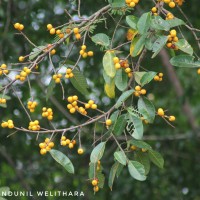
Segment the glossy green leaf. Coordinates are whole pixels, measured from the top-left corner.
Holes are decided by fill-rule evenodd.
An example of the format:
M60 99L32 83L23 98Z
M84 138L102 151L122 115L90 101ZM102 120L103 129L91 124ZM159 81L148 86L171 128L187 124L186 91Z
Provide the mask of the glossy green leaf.
M88 95L89 94L88 89L87 91L88 85L86 79L84 76L79 70L75 69L73 71L74 77L72 78L70 78L70 80L72 84L80 93L84 95Z
M148 150L148 154L151 161L160 168L163 168L164 164L164 160L161 154L156 151L150 150Z
M149 154L145 152L145 153L141 151L135 151L135 156L134 154L135 161L137 161L143 165L145 170L145 175L147 175L149 173L150 169L150 160L148 155Z
M119 71L118 69L115 77L115 84L117 88L121 91L123 91L127 88L128 82L128 77L126 73L125 73L123 69L119 69Z
M93 38L91 38L93 42L99 45L107 47L110 45L110 40L108 36L106 34L102 33L99 33L93 36L91 37Z
M156 114L155 108L153 104L148 98L144 97L140 97L138 101L138 109L139 111L143 116L149 123L153 123L153 122L155 118L155 112Z
M194 68L200 68L200 61L194 61L194 57L189 55L183 54L185 55L179 55L174 57L170 59L170 63L174 66L179 67Z
M168 21L163 19L159 16L154 16L152 20L151 21L151 29L156 30L160 30L169 31L170 29L170 27Z
M96 174L96 178L98 179L98 186L99 188L103 188L104 186L105 181L105 177L103 173L98 171Z
M168 39L168 37L166 36L159 36L159 37L154 43L152 47L152 50L154 53L151 58L157 57L156 56L162 49L166 44Z
M145 33L149 30L151 22L151 13L147 12L149 13L144 13L139 19L137 24L137 28L140 34L144 34Z
M61 165L70 173L74 174L74 167L72 163L68 157L64 154L61 152L57 150L52 149L49 151L52 157Z
M34 48L30 54L29 59L30 60L32 60L40 54L45 48L45 46L39 46L35 48Z
M152 148L150 145L143 141L139 140L132 140L128 141L131 142L129 143L139 148L143 148L149 150L153 149Z
M115 8L125 7L125 5L126 5L124 0L112 0L111 5L114 9Z
M122 104L124 101L125 101L133 94L134 90L132 89L130 90L129 90L123 93L122 94L117 101L115 105L115 108L119 108Z
M109 174L108 185L110 188L112 192L112 188L115 177L118 169L120 165L120 163L119 162L115 162L112 166Z
M140 163L136 161L129 161L128 164L128 169L130 174L133 178L137 180L142 181L146 180L145 171L144 166Z
M93 179L95 176L96 171L97 163L94 163L90 162L89 165L88 175L89 179Z
M169 27L170 29L177 26L185 25L186 23L182 20L178 18L173 18L175 19L167 20L167 21L169 25Z
M124 113L122 116L121 114L114 125L114 127L113 131L115 135L121 135L125 128L127 123L126 115Z
M93 150L90 156L90 161L93 163L97 163L99 159L100 160L102 158L105 148L106 142L102 142L98 144Z
M189 43L184 39L180 39L179 41L174 44L180 49L178 50L180 50L190 55L194 54L193 53L193 49Z
M115 66L114 65L113 58L115 57L115 53L112 51L107 51L104 56L103 59L103 66L106 73L109 77L113 78L115 76L116 72Z
M134 72L134 77L136 82L140 85L141 85L141 81L142 77L148 72Z
M110 119L112 120L113 124L117 119L120 114L120 112L121 111L117 110L111 114Z
M131 56L135 57L139 55L142 51L143 47L144 49L145 42L147 35L145 34L141 36L135 44L134 49L131 55ZM133 39L139 38L137 37Z
M52 79L51 79L50 83L48 85L46 95L46 100L47 102L50 97L51 96L52 96L54 89L56 85L55 81Z
M126 21L129 26L133 29L137 30L138 17L137 19L137 17L132 15L128 15L127 17L126 15Z
M130 112L128 116L129 122L129 123L133 123L134 127L134 132L132 133L132 137L134 137L136 139L142 139L143 135L143 124L141 119L133 115L131 115Z
M120 151L118 151L114 153L114 156L117 161L123 165L126 165L127 159L127 158L124 152Z
M154 77L155 77L157 73L156 72L148 71L150 72L146 72L141 78L140 82L142 87L152 81Z

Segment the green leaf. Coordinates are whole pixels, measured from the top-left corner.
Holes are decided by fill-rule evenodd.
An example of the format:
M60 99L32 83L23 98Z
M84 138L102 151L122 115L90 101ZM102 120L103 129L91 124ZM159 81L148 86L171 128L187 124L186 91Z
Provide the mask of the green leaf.
M162 49L165 45L168 39L168 37L166 36L159 36L159 37L154 43L152 47L152 50L154 53L151 58L157 57L156 56Z
M51 96L52 96L54 89L56 85L56 83L55 82L52 78L47 88L46 96L46 100L47 102L50 97Z
M144 166L140 163L136 161L129 161L128 164L128 169L130 174L133 178L137 180L142 181L146 180L145 171Z
M112 192L112 188L115 177L118 169L119 169L120 163L119 162L115 162L112 166L109 174L108 185L110 188Z
M140 85L141 85L141 81L142 77L148 72L134 72L134 77L136 82Z
M132 89L130 90L129 90L125 92L122 93L122 94L117 101L115 105L115 108L119 108L122 104L124 101L125 101L133 94L134 90Z
M90 161L93 163L97 163L99 159L100 160L102 158L105 148L106 142L102 142L98 144L93 150L90 156Z
M153 122L155 118L155 108L151 101L148 98L144 97L140 97L138 101L138 109L139 111L143 116L149 123L153 123Z
M147 175L149 173L150 169L150 162L149 158L148 153L146 153L139 151L135 151L135 157L134 155L135 160L142 164L144 166L145 170L145 175Z
M120 113L119 110L117 110L111 114L110 119L113 121L111 122L115 122L117 119Z
M148 153L150 160L156 165L160 168L163 168L164 164L164 160L161 154L156 151L150 150L149 149Z
M193 53L193 49L189 43L184 39L180 39L179 41L174 44L180 49L178 50L180 50L190 55L194 54Z
M123 165L126 165L127 159L127 158L124 152L120 151L116 152L114 154L115 159L120 163Z
M96 176L98 180L98 184L99 188L103 188L105 181L105 177L103 173L101 172L97 172Z
M129 143L137 147L142 149L143 148L149 150L153 149L152 148L150 145L143 141L139 140L132 140L128 141L131 142Z
M139 35L138 37L134 37L132 40L130 47L130 55L133 57L135 57L135 55L134 53L133 55L136 45L141 37ZM141 46L140 49L137 49L137 54L136 55L139 55L141 52L143 48L143 46ZM139 48L138 45L137 48Z
M97 168L96 163L91 163L90 161L89 166L88 175L89 179L93 179L95 176L96 168L96 166Z
M112 82L109 84L106 83L104 87L105 92L108 97L110 98L114 98L115 96L115 83L113 79Z
M70 173L74 174L74 167L72 163L68 157L61 152L57 150L52 149L49 151L52 157L61 165Z
M133 29L137 30L138 17L137 19L137 17L132 15L128 15L127 17L126 15L126 21L129 26Z
M173 18L175 19L167 20L167 21L169 25L169 27L170 29L177 26L184 25L186 24L184 21L178 18Z
M139 19L137 24L137 28L140 34L144 34L145 33L149 30L151 22L151 15L149 11L148 13L144 13Z
M73 71L74 77L70 78L70 80L72 84L74 87L75 88L82 94L84 95L88 95L89 94L88 89L87 91L88 85L86 79L84 76L79 70L75 69Z
M113 131L115 135L121 135L125 128L127 123L126 115L124 114L122 115L120 115L115 124L114 127Z
M109 77L103 69L103 77L105 81L105 83L110 84L112 83L113 79L114 78Z
M110 45L110 41L108 36L106 34L102 33L99 33L93 36L91 37L93 38L91 38L93 42L99 45L107 47Z
M126 73L125 74L124 70L120 69L118 70L117 71L115 78L115 84L117 88L121 91L123 91L127 88L128 82L128 77Z
M143 135L143 124L141 119L133 115L131 115L130 112L128 116L129 122L129 123L133 123L134 127L134 132L132 133L132 137L134 137L136 139L142 139Z
M125 166L119 163L119 166L116 173L117 179L119 177L124 167Z
M156 30L161 30L168 31L170 30L170 26L168 22L169 21L167 21L163 19L159 16L154 16L152 20L151 21L151 29Z
M30 60L32 60L40 54L45 48L45 46L39 46L35 48L34 48L30 54L29 59Z
M131 55L133 57L135 57L139 55L144 47L146 38L148 36L145 34L141 36L141 38L140 36L138 40L135 44L135 46L133 51ZM136 40L138 39L135 39L139 37L135 37L133 40L133 41Z
M155 72L149 71L151 72L146 72L142 77L140 81L142 87L147 84L155 77L157 73Z
M106 73L109 77L113 78L115 76L116 72L115 66L114 65L113 58L115 57L115 53L111 51L107 51L104 56L103 59L103 66Z
M5 95L1 94L0 93L0 98L3 98L7 100L10 100L12 98L10 96L3 94Z
M125 6L125 1L123 0L112 0L111 6L114 8L126 7Z
M200 66L200 61L194 61L194 57L189 55L183 54L184 55L179 55L174 57L170 59L170 63L174 66L180 67L193 68L199 68Z

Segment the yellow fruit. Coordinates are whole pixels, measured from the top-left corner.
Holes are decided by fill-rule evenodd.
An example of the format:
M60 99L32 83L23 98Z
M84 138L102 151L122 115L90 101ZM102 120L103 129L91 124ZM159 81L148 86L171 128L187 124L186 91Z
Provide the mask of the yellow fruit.
M93 109L97 109L97 105L96 104L92 104L94 105L91 105L92 110Z
M131 145L130 149L134 151L135 149L136 151L137 147L133 145Z
M87 46L86 48L86 45L82 45L81 48L83 51L86 50Z
M20 25L18 29L18 30L22 31L24 29L24 25L20 24Z
M73 29L74 33L74 34L78 34L79 32L79 28L75 28Z
M72 114L76 112L76 109L75 108L71 108L70 110L70 114L71 112Z
M164 0L164 4L165 3L169 4L171 0Z
M41 149L45 148L46 146L46 144L44 143L40 143L39 146Z
M175 116L169 116L169 121L171 121L171 122L176 120Z
M41 149L40 152L41 155L43 155L47 153L47 150L45 149Z
M135 7L136 4L133 2L132 2L128 5L131 7Z
M170 8L174 8L175 7L175 3L173 2L171 2L168 4Z
M19 29L20 23L15 23L14 26L15 29Z
M141 89L141 87L140 86L136 86L135 89L136 91L140 91Z
M146 91L147 90L143 89L139 92L143 95L147 94L146 93Z
M92 57L94 55L93 51L89 51L87 54L88 56Z
M68 139L66 139L66 143L67 145L70 144L71 141Z
M83 154L83 152L84 152L82 148L79 148L77 151L79 155Z
M154 7L150 10L154 13L157 12L157 8L155 7Z
M197 71L197 72L200 76L200 67Z
M142 152L147 152L147 149L143 148L142 147Z
M161 108L159 108L157 112L158 115L160 116L164 116L164 110Z
M55 28L51 28L50 31L51 36L52 35L56 33L56 32Z
M71 149L75 146L74 145L71 141L69 144L69 148Z
M111 119L107 119L106 121L106 125L109 126L112 124L112 120Z
M64 146L66 146L67 145L66 141L61 141L61 145Z
M176 37L177 34L176 29L175 31L174 29L170 31L171 38L172 37Z
M47 29L50 30L53 28L52 24L47 24Z
M98 182L95 178L93 181L92 179L92 184L93 186L97 186Z
M25 58L22 56L20 56L19 59L20 62L23 62Z

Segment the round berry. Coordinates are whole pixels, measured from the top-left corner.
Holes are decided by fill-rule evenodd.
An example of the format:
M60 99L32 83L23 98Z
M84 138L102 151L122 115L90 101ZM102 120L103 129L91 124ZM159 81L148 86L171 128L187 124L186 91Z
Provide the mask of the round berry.
M109 126L112 124L112 120L111 119L107 119L106 121L106 125Z
M159 108L157 112L158 115L160 116L164 116L164 110L161 108Z
M79 155L83 154L83 152L84 152L82 148L79 148L77 151Z

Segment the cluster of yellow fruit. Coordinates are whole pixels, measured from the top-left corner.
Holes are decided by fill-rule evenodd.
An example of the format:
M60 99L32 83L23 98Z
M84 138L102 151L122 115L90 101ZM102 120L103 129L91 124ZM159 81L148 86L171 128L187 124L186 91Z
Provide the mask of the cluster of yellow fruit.
M24 25L19 23L15 23L14 26L14 28L20 31L22 31L24 29Z
M39 131L40 129L39 121L37 120L29 122L29 125L28 129L34 131Z
M30 111L30 112L34 112L36 107L38 104L36 101L28 101L27 106Z
M99 190L98 182L99 184L99 182L97 178L94 178L91 183L92 185L93 187L94 185L93 190L94 192L98 192Z
M17 80L20 80L21 82L25 81L27 76L31 73L31 71L28 67L24 67L22 71L21 70L20 74L15 76L16 81Z
M169 116L165 115L165 113L163 109L161 108L160 107L157 111L157 115L158 115L162 117L166 118L170 121L172 122L176 120L175 116Z
M154 6L151 10L152 14L156 16L158 15L157 10L156 6L155 8Z
M73 146L77 143L75 142L77 141L68 139L64 136L62 136L61 139L61 145L63 146L67 146L71 149L75 147Z
M79 32L79 28L75 27L73 30L74 34L75 34L75 38L78 40L81 39L81 34Z
M2 128L6 128L13 129L14 127L14 125L13 120L9 120L6 122L2 122L1 125Z
M57 82L57 84L61 82L62 74L54 74L53 77L52 77L55 82L56 84Z
M171 30L169 35L168 36L168 43L166 45L167 47L175 50L178 50L178 48L175 44L176 41L177 43L179 39L178 39L176 30L174 29L172 30Z
M79 51L80 55L84 58L88 58L86 57L88 56L92 57L94 55L93 51L90 51L86 52L86 47L87 49L86 45L82 45L81 48L80 53Z
M65 78L69 79L70 78L74 77L74 75L72 71L73 70L69 68L67 69L66 70Z
M46 138L44 142L39 144L40 150L40 154L43 155L47 153L49 151L54 147L54 142L51 142L49 138Z
M166 20L170 20L174 19L174 15L170 12L168 12L166 16Z
M96 108L97 110L97 106L93 100L89 100L88 103L85 104L85 109L89 109L90 108L95 110Z
M160 83L163 79L163 73L160 73L154 77L154 81L159 81Z
M47 120L52 120L53 118L53 112L51 108L49 108L43 107L42 110L42 117L49 119Z
M6 99L4 98L0 98L0 104L6 104Z
M131 145L130 148L132 151L139 150L139 148L134 145ZM147 149L143 148L141 148L142 153L143 152L147 152Z
M87 111L81 106L80 108L78 105L78 101L77 103L78 98L79 97L75 95L73 96L69 96L67 99L67 100L69 103L68 105L67 103L67 108L68 108L70 113L72 114L76 112L77 111L83 115L87 115Z
M135 88L135 92L133 94L138 97L141 95L145 95L146 94L146 90L141 88L141 86L137 85Z
M127 74L129 78L131 78L133 74L131 68L127 67L125 70L125 71Z
M113 60L115 67L115 69L120 69L121 67L120 61L118 57L114 57Z
M48 29L50 34L53 35L56 33L56 29L54 28L53 28L52 24L47 24L47 29Z
M174 1L172 0L163 0L164 3L168 4L170 8L174 8L176 5Z
M126 3L128 7L132 7L132 8L136 6L139 2L139 0L125 0Z
M0 75L4 74L8 74L9 72L7 68L7 65L6 64L2 64L0 67Z
M57 28L56 33L60 39L64 37L64 33L59 29L58 30Z

